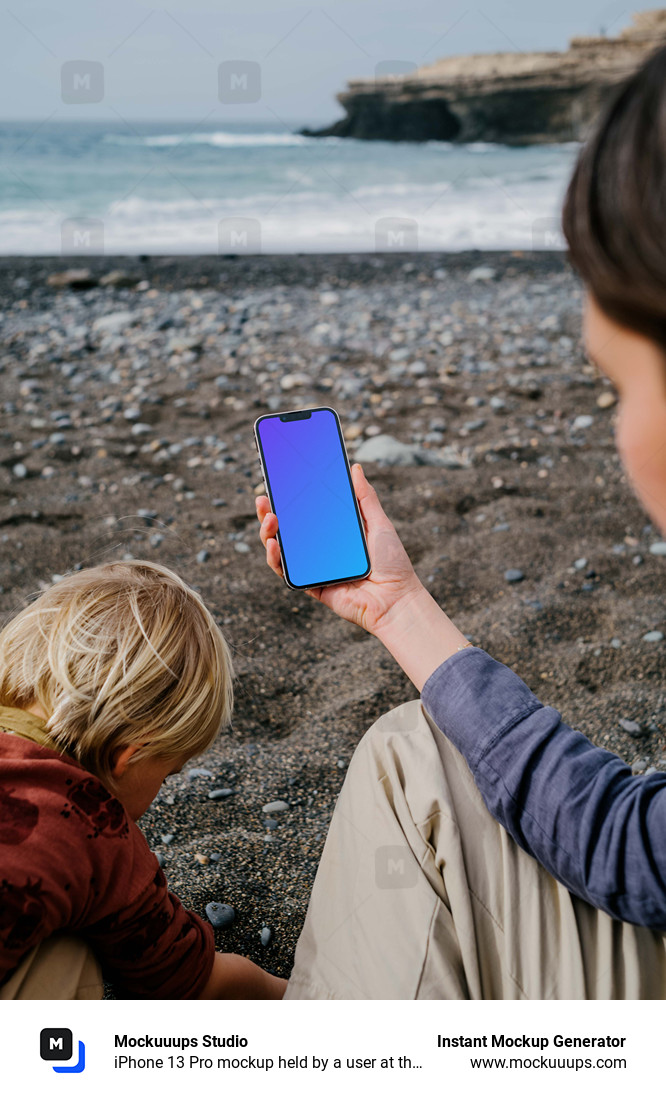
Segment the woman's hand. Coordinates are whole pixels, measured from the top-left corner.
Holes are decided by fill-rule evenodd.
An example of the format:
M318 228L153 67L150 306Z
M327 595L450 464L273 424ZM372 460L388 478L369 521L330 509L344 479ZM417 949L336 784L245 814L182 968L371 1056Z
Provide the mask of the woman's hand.
M314 598L343 618L373 633L401 607L410 602L423 588L395 529L383 510L374 489L367 481L360 465L355 463L351 468L353 483L363 519L371 564L371 573L363 580L305 590ZM276 515L270 511L270 503L267 496L257 496L256 501L257 515L260 522L260 537L266 549L267 563L279 577L283 576L279 547L276 537L278 522Z
M305 590L313 597L343 618L362 627L379 639L403 669L419 692L432 672L461 647L469 644L465 636L438 605L419 580L394 527L383 511L375 491L367 481L359 464L354 464L351 469L353 483L363 519L371 563L371 571L368 577L358 581ZM278 522L265 495L256 498L257 514L261 524L260 537L266 549L267 562L278 576L282 576L280 552L276 537Z

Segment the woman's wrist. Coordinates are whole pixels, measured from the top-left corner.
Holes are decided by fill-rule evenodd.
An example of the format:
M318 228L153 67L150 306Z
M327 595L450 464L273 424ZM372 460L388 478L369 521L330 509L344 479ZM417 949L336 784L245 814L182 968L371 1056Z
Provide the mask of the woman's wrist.
M424 586L420 584L405 595L384 615L373 633L391 654L420 692L429 676L450 656L467 643L467 639L437 603Z

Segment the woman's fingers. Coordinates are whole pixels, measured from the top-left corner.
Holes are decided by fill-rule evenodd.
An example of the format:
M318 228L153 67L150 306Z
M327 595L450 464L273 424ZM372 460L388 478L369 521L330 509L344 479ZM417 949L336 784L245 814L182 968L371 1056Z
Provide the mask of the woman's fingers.
M255 498L255 505L258 519L261 523L264 517L270 510L270 502L268 497L264 495L260 495Z
M277 517L270 509L270 502L268 496L257 496L255 501L257 516L260 522L260 538L266 550L266 557L267 563L279 577L283 576L280 551L276 536L278 525Z
M269 538L266 544L266 555L268 564L279 577L283 576L279 546L275 538Z
M260 538L265 547L268 539L274 537L277 531L278 525L277 517L271 512L269 499L265 496L258 496L255 501L257 516L260 522Z
M360 506L362 515L368 529L372 527L386 526L391 525L380 503L377 493L367 480L360 464L355 463L351 468L354 487Z
M277 518L274 514L269 512L263 518L260 528L260 536L262 543L266 548L268 539L275 538L277 532L278 526Z

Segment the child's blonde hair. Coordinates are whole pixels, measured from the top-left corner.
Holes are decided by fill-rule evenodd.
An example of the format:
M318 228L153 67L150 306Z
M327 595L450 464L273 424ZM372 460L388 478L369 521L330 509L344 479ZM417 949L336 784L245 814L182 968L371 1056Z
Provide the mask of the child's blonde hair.
M69 574L51 586L0 630L0 704L21 708L37 703L48 717L46 729L59 750L69 754L111 787L114 750L141 744L133 759L150 757L173 758L195 756L209 747L222 727L230 723L233 701L233 666L227 643L202 598L169 568L147 561L115 561Z

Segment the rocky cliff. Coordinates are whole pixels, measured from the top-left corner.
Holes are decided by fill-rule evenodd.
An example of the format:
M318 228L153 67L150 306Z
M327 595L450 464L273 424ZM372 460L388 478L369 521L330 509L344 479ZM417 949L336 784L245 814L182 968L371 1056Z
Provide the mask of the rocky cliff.
M633 15L632 24L616 37L573 37L567 51L483 54L445 58L405 75L353 79L337 97L347 115L326 129L301 131L311 136L339 136L371 140L416 141L436 140L461 142L484 141L518 145L582 140L609 90L633 71L650 52L666 42L666 8Z

